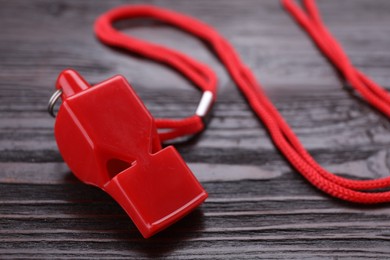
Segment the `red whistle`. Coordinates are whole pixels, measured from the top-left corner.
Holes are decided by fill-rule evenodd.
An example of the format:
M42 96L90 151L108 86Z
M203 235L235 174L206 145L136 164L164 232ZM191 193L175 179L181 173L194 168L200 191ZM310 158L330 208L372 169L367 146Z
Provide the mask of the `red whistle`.
M58 146L64 160L75 175L85 183L97 186L112 196L122 207L130 217L145 238L149 237L167 227L187 214L203 202L208 196L176 150L171 146L162 149L153 118L126 80L121 76L116 76L92 87L76 72L72 70L65 70L60 75L57 81L57 89L61 89L63 102L59 110L55 125L55 135Z

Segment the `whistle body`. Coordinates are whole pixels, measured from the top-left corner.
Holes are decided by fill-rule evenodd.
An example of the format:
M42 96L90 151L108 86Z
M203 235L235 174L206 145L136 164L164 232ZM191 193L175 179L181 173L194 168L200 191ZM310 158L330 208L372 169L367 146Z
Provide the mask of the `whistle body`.
M207 194L173 146L162 148L153 118L126 80L121 76L116 76L92 87L76 72L72 70L66 70L59 75L56 88L61 89L63 102L58 112L55 124L55 137L62 157L74 174L85 183L97 186L109 194L117 201L130 217L145 238L149 237L172 224L187 214L199 205L207 198Z

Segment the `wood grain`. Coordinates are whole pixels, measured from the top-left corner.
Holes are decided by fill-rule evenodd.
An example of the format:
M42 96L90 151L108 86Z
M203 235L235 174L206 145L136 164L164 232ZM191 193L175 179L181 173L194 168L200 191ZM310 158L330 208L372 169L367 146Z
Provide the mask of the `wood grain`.
M390 205L364 206L346 203L329 197L310 186L298 173L294 171L276 150L262 124L256 118L217 59L203 43L183 33L156 22L141 20L117 25L128 33L178 49L213 67L219 78L219 96L208 129L198 137L187 142L174 143L209 193L209 199L197 210L167 230L147 240L143 239L124 212L108 195L97 189L80 183L71 173L61 159L53 137L53 120L46 112L46 105L58 73L69 66L75 68L91 82L98 82L115 74L124 74L156 117L184 117L194 112L200 93L178 74L153 62L103 46L93 37L92 26L97 16L112 7L136 1L49 0L17 1L0 0L0 258L51 258L146 259L150 258L185 259L322 258L353 259L385 259L390 255ZM215 1L159 1L143 1L189 14L214 26L231 42L262 83L266 91L307 148L322 165L338 174L355 178L376 178L390 175L390 121L374 111L351 92L300 29L292 21L275 0ZM354 64L383 86L389 89L390 47L390 2L383 0L318 1L326 23L345 47Z

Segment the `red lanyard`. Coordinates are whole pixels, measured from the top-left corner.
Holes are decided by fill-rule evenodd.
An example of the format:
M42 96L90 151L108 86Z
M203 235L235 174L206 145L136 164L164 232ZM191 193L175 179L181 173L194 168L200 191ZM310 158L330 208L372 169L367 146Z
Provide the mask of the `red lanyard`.
M217 83L215 74L208 66L204 65L183 54L168 48L129 36L116 30L112 25L116 21L126 19L142 17L151 17L166 22L200 38L211 45L254 111L267 128L274 143L295 169L317 188L337 198L358 203L380 203L390 201L390 192L374 192L370 190L390 187L390 177L374 180L352 180L334 175L319 165L305 149L297 137L266 95L250 70L240 59L233 47L213 28L195 19L182 14L155 7L142 5L140 6L125 6L114 9L102 15L95 24L95 31L98 38L105 44L121 48L168 65L183 74L202 90L211 92L214 100L216 96L216 87ZM322 24L319 13L313 0L304 1L308 13L306 14L291 0L284 0L283 3L288 10L310 35L322 51L334 64L357 91L372 105L386 115L390 117L390 98L387 92L380 87L352 65L341 47ZM162 141L200 132L205 128L200 115L195 115L181 120L161 119L156 120L157 127L170 130L159 134Z
M318 9L317 9L313 0L305 0L304 2L307 12L307 14L302 10L291 0L282 0L285 7L290 13L302 26L312 38L320 49L337 68L356 91L361 94L364 99L374 107L387 116L390 116L390 95L382 88L353 66L340 45L330 33L322 22Z

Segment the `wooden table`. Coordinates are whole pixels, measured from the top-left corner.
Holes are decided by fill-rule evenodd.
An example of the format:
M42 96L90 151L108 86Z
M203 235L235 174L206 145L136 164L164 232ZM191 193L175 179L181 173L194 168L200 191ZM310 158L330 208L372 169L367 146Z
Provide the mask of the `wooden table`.
M153 258L210 258L214 259L273 258L387 258L390 252L390 205L370 206L355 205L334 199L315 189L296 172L276 150L262 124L258 121L217 59L200 41L159 23L145 20L120 25L125 31L137 36L178 49L213 67L219 76L219 96L209 128L197 138L189 142L177 142L176 146L209 193L209 199L196 211L167 230L147 240L143 239L123 210L107 195L98 189L80 183L71 173L63 162L55 144L53 133L54 120L46 113L46 104L54 89L55 80L59 72L68 67L76 68L89 82L97 83L115 74L122 74L127 77L153 114L158 117L183 117L193 113L201 94L177 73L140 57L128 55L100 44L93 35L92 26L97 16L111 8L130 1L0 0L0 258L126 258L130 259ZM341 175L356 178L376 178L389 175L390 124L388 119L377 113L353 94L307 37L275 0L221 1L157 1L146 2L189 14L211 24L232 43L263 85L266 91L307 148L323 166ZM390 87L390 15L390 1L383 0L318 1L325 22L346 49L354 64L383 86Z

